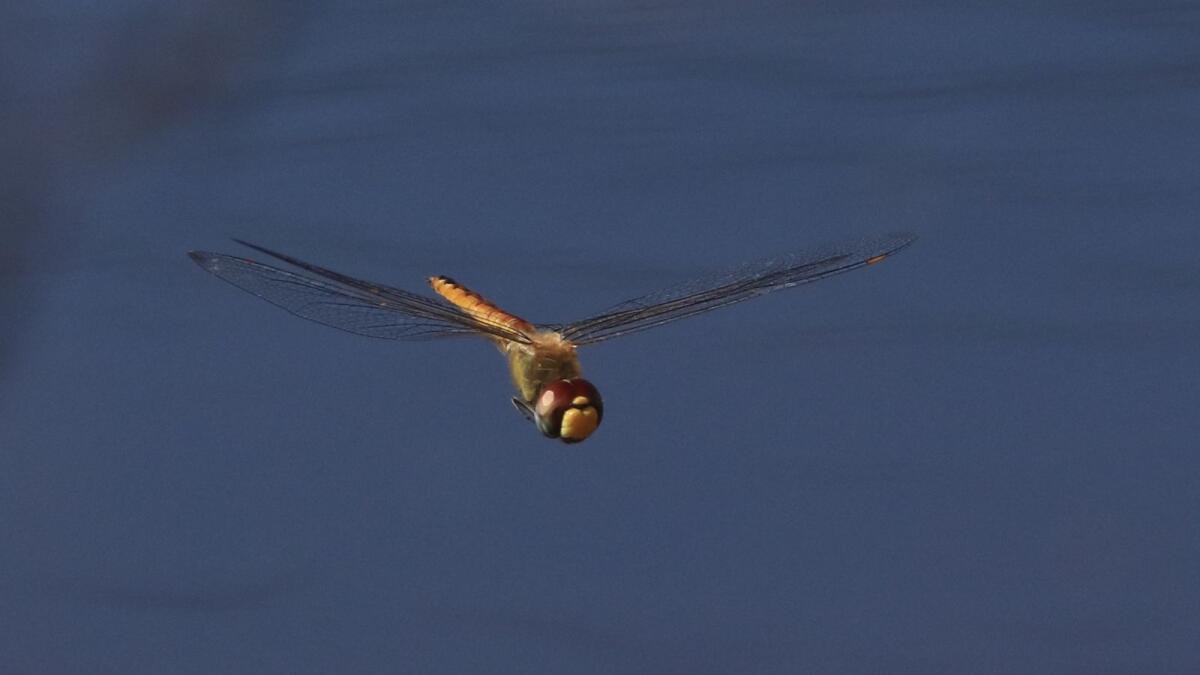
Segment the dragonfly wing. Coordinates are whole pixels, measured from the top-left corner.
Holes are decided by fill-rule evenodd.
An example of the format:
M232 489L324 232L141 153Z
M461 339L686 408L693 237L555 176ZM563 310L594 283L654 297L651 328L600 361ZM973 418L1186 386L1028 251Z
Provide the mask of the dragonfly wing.
M917 237L910 233L891 233L817 248L787 256L761 261L626 301L594 317L555 327L565 338L578 345L592 344L615 337L643 330L740 302L778 290L814 281L879 262L911 244Z
M193 251L188 254L200 267L231 284L303 318L348 332L370 337L395 340L421 340L452 336L481 334L527 343L528 337L516 331L478 321L444 302L398 289L345 276L250 244L254 248L319 276L304 275L227 254Z

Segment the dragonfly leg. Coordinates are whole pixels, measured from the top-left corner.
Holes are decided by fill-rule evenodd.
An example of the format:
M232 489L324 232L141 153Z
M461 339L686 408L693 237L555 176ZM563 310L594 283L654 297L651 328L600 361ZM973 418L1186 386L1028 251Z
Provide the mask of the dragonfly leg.
M531 407L525 402L518 398L514 397L511 399L514 406L527 421L534 421L534 413Z

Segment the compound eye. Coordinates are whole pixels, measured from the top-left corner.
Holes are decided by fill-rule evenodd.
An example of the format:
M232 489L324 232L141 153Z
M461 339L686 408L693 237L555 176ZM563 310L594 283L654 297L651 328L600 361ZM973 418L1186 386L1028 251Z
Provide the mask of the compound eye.
M559 438L565 442L578 442L584 440L598 427L603 415L603 404L597 389L589 382L579 378L569 380L560 380L545 384L534 405L534 409L539 429L548 437Z

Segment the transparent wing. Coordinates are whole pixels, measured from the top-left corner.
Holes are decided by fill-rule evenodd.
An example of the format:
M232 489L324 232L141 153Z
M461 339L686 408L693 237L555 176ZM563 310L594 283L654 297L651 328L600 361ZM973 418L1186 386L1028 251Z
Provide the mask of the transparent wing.
M643 330L733 304L775 291L814 281L879 262L909 245L917 238L912 233L891 233L820 247L791 255L757 262L729 271L626 301L597 316L552 328L577 345L592 344L615 337Z
M357 279L239 240L235 241L295 266L316 276L300 274L231 255L198 251L189 252L189 256L202 268L229 283L282 308L297 316L348 332L375 338L398 340L418 340L474 334L482 334L524 343L529 342L529 337L515 330L479 321L459 311L449 303L384 285Z

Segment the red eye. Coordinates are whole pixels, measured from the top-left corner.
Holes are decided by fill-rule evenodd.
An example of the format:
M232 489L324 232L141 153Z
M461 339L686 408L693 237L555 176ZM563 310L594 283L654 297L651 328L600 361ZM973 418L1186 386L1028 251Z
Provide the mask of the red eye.
M578 442L588 437L600 423L603 415L603 403L598 391L591 383L580 378L569 380L558 380L544 385L534 404L534 410L539 428L547 437L560 438L566 442Z

